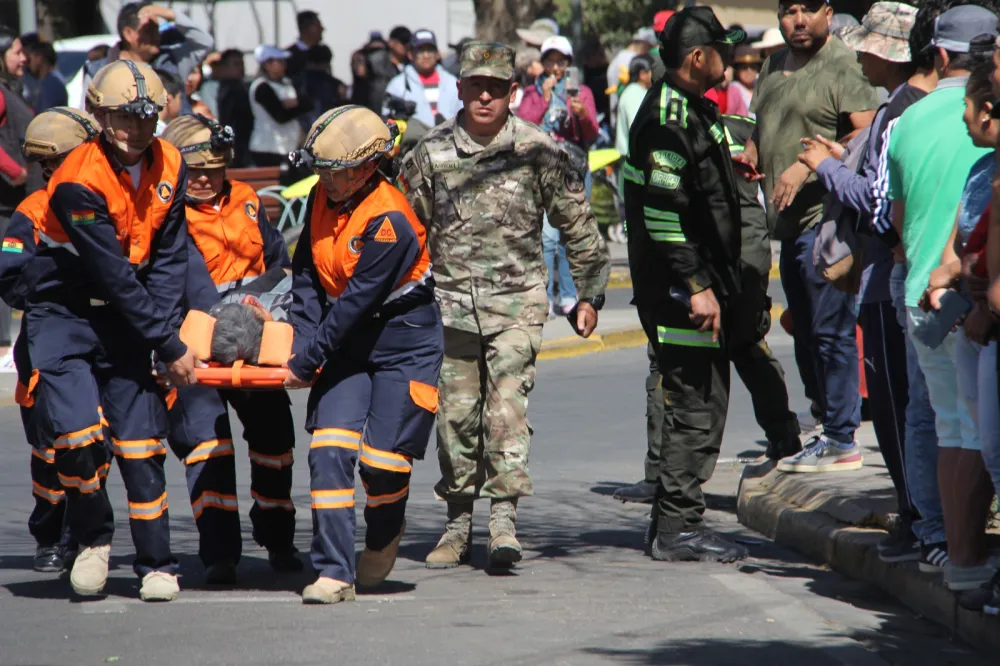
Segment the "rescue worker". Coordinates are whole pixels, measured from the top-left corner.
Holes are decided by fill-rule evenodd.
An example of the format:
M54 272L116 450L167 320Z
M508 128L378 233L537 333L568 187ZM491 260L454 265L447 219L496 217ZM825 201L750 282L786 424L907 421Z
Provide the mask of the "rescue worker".
M170 601L178 596L177 563L170 552L167 497L163 470L167 424L165 405L152 375L151 351L165 364L171 381L178 386L194 383L195 354L178 337L183 282L187 268L187 232L184 214L186 168L177 149L153 137L159 108L165 103L165 92L151 67L128 60L108 64L97 73L87 91L87 104L102 127L102 136L73 149L48 183L51 212L38 228L39 244L35 259L25 268L31 288L27 298L26 323L30 357L38 372L35 420L40 440L53 442L57 473L66 493L70 528L82 547L69 577L76 594L98 595L106 583L113 526L112 510L100 474L104 461L99 405L103 406L111 437L110 448L117 459L127 493L131 531L136 550L134 570L141 579L140 598L146 601Z
M649 91L633 122L624 172L626 213L630 266L639 317L655 352L665 399L657 500L652 509L657 531L651 549L654 560L736 560L746 557L745 549L723 539L703 525L705 502L701 485L711 477L720 449L728 405L729 369L724 322L730 302L739 295L740 221L739 192L719 111L703 94L722 81L732 45L742 40L742 31L726 32L709 7L687 7L670 18L659 37L666 76Z
M763 429L768 443L765 457L775 461L801 451L800 430L796 416L790 409L783 369L764 339L770 328L771 299L767 294L771 261L770 237L765 211L758 197L760 190L758 182L736 177L741 209L741 257L740 262L741 296L734 301L730 318L728 347L731 361L750 394L757 423ZM647 453L645 461L645 479L632 485L616 489L612 497L626 502L653 503L657 494L663 419L663 394L655 354L650 346L650 373L646 380L647 400ZM731 156L741 153L755 126L755 120L744 116L725 115L721 118Z
M35 376L28 351L26 319L22 317L20 334L14 344L13 351L18 379L15 400L19 406L26 439L32 449L30 472L35 505L28 522L29 531L37 543L33 569L42 572L59 572L72 565L77 548L65 526L65 492L59 480L55 464L55 451L50 442L39 441L33 420ZM4 236L0 253L0 296L9 307L24 310L28 286L23 278L25 266L34 257L37 246L36 230L49 212L49 194L43 187L27 197L16 209ZM81 111L65 107L53 107L34 117L26 129L22 154L26 161L38 163L46 181L71 150L99 135L100 127L93 117Z
M557 144L534 125L515 117L508 108L516 92L513 50L501 43L468 42L462 52L460 94L464 107L457 117L436 127L403 159L410 200L427 229L445 331L445 359L441 375L441 406L437 436L441 478L434 492L448 503L445 532L426 560L427 568L453 568L468 562L471 554L472 515L475 499L490 498L488 554L491 569L508 569L522 559L521 546L516 536L517 501L533 492L528 466L531 433L527 417L528 395L535 384L535 363L548 313L541 239L544 215L563 234L571 273L581 300L567 317L578 334L587 338L596 328L610 269L609 254L586 198L584 179Z
M355 598L355 583L369 587L382 583L393 568L405 526L404 516L413 459L423 458L438 405L437 383L443 352L440 310L435 302L424 228L400 191L389 182L396 176L390 155L397 132L367 108L350 105L327 112L314 123L298 156L299 163L310 166L321 178L308 198L305 226L293 259L293 299L291 319L296 333L285 386L292 388L312 387L308 400L306 429L312 434L309 456L313 518L312 563L320 577L303 591L303 603L334 603ZM367 492L365 549L355 566L355 462Z
M211 584L235 584L237 564L243 550L237 501L234 449L227 406L231 406L244 426L251 465L251 495L255 503L250 512L254 539L268 550L270 564L276 571L298 571L304 568L293 545L295 511L291 496L294 432L290 401L284 390L262 391L219 390L198 386L181 387L169 398L170 446L185 465L192 508L200 536L199 555L207 569L206 581ZM291 264L283 237L269 222L263 206L252 186L226 177L235 138L232 129L204 116L190 115L173 120L161 138L177 147L187 167L186 211L188 234L198 253L190 261L206 263L216 297L206 304L193 303L189 287L188 306L207 311L220 297L249 283L274 267L290 270Z

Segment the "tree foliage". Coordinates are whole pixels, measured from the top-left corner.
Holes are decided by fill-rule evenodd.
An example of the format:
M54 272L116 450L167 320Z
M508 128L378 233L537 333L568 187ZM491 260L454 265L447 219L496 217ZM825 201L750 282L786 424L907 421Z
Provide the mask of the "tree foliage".
M652 25L653 16L660 10L675 8L678 4L677 0L582 0L584 34L591 37L599 37L605 46L623 46L629 43L634 32L641 27ZM556 10L555 17L566 34L571 34L572 10L572 0L555 0Z
M478 38L516 45L518 41L515 30L522 27L527 27L534 19L553 16L554 0L474 0L474 5Z

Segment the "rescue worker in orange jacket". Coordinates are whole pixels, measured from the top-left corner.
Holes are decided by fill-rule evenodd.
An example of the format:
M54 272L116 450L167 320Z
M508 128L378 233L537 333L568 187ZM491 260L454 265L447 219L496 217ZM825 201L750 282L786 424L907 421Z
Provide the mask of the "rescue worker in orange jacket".
M15 400L19 406L26 439L32 448L30 473L35 505L28 522L29 531L36 541L36 552L33 561L34 570L42 572L59 572L72 565L77 549L65 524L66 494L59 480L55 464L55 452L51 441L40 441L33 423L36 374L31 365L25 330L26 318L21 319L21 331L12 349L18 378ZM26 198L17 208L3 238L0 254L0 297L9 307L21 310L26 308L25 298L29 286L24 279L24 267L34 256L38 241L36 231L49 211L49 194L43 187ZM101 128L93 117L81 111L67 107L53 107L36 116L27 127L22 152L28 162L39 162L46 182L69 152L81 144L98 136Z
M306 222L293 259L293 301L291 318L296 334L285 386L297 388L313 385L308 399L306 428L312 435L309 456L313 518L312 564L320 577L303 591L304 603L334 603L355 598L355 583L372 587L384 581L394 566L405 524L404 518L412 461L424 457L437 407L437 382L443 356L443 330L435 298L424 229L402 193L386 179L394 165L388 157L397 133L370 110L349 105L325 113L313 125L297 157L320 176L307 202ZM367 492L365 548L355 567L355 463Z
M103 66L88 87L87 103L102 127L103 134L73 150L48 182L51 213L40 226L38 252L26 269L31 286L26 315L30 356L39 374L35 418L40 440L53 442L59 478L67 494L69 523L81 547L69 579L76 594L98 595L106 583L113 524L112 509L100 478L99 445L104 439L97 406L102 405L127 493L131 531L136 550L134 569L141 579L140 598L146 601L168 601L178 597L177 563L170 551L167 496L163 469L167 426L166 408L151 371L151 351L165 364L174 385L194 383L195 354L178 338L182 292L187 266L187 232L184 211L186 169L176 148L153 137L158 111L167 99L157 75L145 64L124 60Z
M199 554L205 566L208 584L234 584L237 579L236 565L243 550L237 501L234 449L227 406L232 406L244 426L251 464L251 495L255 503L250 511L254 539L268 550L270 564L276 571L298 571L304 568L293 545L295 509L291 498L294 428L289 397L284 390L264 391L216 390L209 387L193 386L177 388L176 400L169 400L170 446L185 465L191 502L200 537ZM189 236L197 251L190 260L206 263L212 283L213 302L277 267L290 270L291 264L283 237L269 222L255 190L247 184L226 178L226 167L232 157L233 130L205 117L190 115L174 119L162 136L179 150L188 168L186 211ZM188 307L208 311L215 302L199 303L190 286L197 276L189 275Z

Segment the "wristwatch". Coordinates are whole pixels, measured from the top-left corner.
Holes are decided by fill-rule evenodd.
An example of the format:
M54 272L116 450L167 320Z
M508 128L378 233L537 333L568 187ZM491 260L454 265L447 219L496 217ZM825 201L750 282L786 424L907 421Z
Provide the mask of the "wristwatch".
M600 311L604 307L606 300L605 294L600 294L596 296L580 299L583 302L590 304L596 311Z

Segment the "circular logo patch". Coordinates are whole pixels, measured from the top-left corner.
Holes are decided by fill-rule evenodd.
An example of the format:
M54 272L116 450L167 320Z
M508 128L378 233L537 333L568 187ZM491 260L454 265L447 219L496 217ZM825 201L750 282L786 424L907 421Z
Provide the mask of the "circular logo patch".
M250 219L257 220L257 206L251 201L247 201L244 206L245 212Z
M349 241L349 251L354 254L358 254L362 251L363 243L361 236L353 236Z
M162 202L169 202L172 197L173 191L173 187L168 182L164 181L157 186L157 195Z

